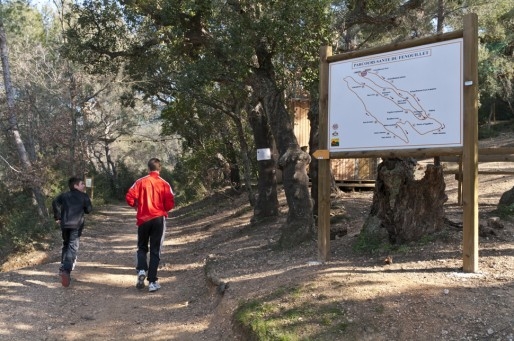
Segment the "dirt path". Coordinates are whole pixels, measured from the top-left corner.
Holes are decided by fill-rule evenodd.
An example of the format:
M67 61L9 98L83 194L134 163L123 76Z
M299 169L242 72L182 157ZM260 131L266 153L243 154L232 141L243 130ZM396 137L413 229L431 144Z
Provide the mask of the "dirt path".
M57 271L59 249L54 249L47 263L8 272L0 273L0 340L142 340L150 338L154 340L229 340L230 336L225 330L222 336L212 321L219 299L209 291L204 278L202 254L190 252L197 240L193 234L184 233L189 226L176 227L172 218L169 225L159 274L162 289L155 293L136 289L134 265L136 239L134 211L120 205L100 208L87 221L86 232L82 235L77 267L72 274L72 282L69 288L62 288Z
M438 237L422 244L370 254L356 253L352 248L371 204L372 192L345 193L338 200L346 212L338 224L347 228L348 234L331 242L331 260L323 264L317 262L317 245L315 240L293 250L279 251L274 249L287 208L282 194L280 220L257 226L250 225L251 210L244 195L222 192L205 201L174 211L170 219L159 274L162 289L155 293L136 290L134 269L136 236L134 211L120 204L99 208L88 219L71 286L63 289L57 274L59 246L47 253L35 253L12 262L20 264L41 263L0 273L0 340L173 340L186 341L247 340L233 332L231 318L238 304L246 299L259 298L284 311L301 310L308 317L308 311L329 312L333 318L319 322L313 317L291 321L307 340L428 340L489 340L514 341L514 222L503 219L503 227L480 237L480 273L462 274L462 230L448 225ZM503 192L514 186L514 175L479 176L479 209L481 224L486 224ZM456 183L450 174L447 179L447 217L458 223L462 216L462 208L456 204ZM222 296L206 278L206 267L208 276L230 284ZM276 295L283 287L295 289L294 297ZM393 264L384 263L385 255L393 258ZM210 267L205 266L208 256Z

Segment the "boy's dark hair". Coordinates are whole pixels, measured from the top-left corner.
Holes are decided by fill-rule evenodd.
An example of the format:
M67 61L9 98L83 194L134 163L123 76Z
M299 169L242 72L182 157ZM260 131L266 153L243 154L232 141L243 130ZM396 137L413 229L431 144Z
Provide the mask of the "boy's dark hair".
M74 190L75 189L74 186L79 184L82 180L83 181L81 178L74 176L68 180L68 185L70 190Z
M148 169L151 171L159 171L161 170L161 166L160 161L158 158L151 158L148 162Z

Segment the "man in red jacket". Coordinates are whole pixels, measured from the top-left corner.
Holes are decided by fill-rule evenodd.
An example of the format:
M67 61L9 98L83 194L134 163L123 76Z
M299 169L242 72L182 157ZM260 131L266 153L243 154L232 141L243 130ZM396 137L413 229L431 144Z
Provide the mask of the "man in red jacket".
M128 191L126 195L126 201L129 206L134 207L137 211L136 217L138 229L137 254L137 262L136 269L138 278L136 288L141 289L145 287L145 279L147 276L149 283L149 292L157 291L160 287L157 276L157 270L159 265L161 248L164 240L166 225L166 220L168 213L174 206L174 195L171 187L168 182L161 178L159 174L161 167L160 159L153 158L148 161L149 174L137 180ZM147 264L147 254L149 250L148 245L150 242L150 260Z

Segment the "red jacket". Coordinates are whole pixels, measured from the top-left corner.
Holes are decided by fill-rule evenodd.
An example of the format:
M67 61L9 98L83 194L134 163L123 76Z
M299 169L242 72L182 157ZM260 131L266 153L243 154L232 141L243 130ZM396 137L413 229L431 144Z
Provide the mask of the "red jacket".
M136 223L138 227L145 222L161 216L168 217L168 213L174 206L174 195L171 187L168 182L161 178L158 171L151 171L148 175L137 180L128 191L126 195L126 201L129 206L133 207L137 207Z

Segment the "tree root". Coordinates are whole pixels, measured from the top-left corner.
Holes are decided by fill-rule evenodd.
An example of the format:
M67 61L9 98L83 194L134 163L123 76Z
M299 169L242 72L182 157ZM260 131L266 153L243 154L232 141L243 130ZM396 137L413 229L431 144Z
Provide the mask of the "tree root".
M223 296L225 292L229 287L229 283L224 281L220 279L215 270L214 270L216 262L218 261L215 255L211 254L205 258L204 272L208 286L212 288L215 287L218 294Z

